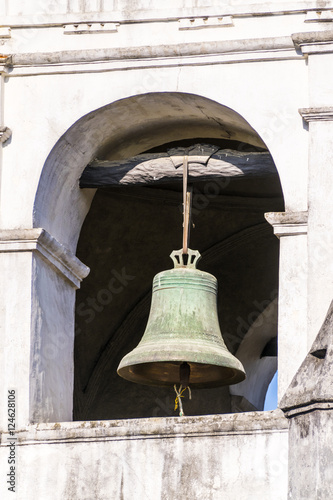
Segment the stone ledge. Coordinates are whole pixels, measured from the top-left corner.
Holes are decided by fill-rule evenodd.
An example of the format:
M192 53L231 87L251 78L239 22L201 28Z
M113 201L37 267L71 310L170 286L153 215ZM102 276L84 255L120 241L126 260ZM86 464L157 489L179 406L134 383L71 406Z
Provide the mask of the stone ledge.
M220 17L215 17L191 18L179 19L179 30L193 30L210 28L225 27L233 27L234 25L232 16L224 16Z
M20 229L0 230L0 253L17 252L29 252L37 251L42 257L46 261L71 282L75 288L79 288L81 281L89 274L90 269L81 262L77 257L42 228L36 228L32 229Z
M333 31L331 28L330 30L320 31L307 32L295 33L291 35L293 41L296 49L300 49L303 55L307 55L313 53L326 53L333 52Z
M272 225L274 230L274 234L279 238L282 236L305 235L307 234L308 211L302 212L273 212L265 213L265 217L268 222Z
M104 441L142 439L203 437L212 435L217 436L236 434L274 433L288 430L288 422L280 409L272 411L262 412L251 412L235 414L210 415L187 417L146 418L140 419L66 422L37 424L31 425L25 429L17 432L17 445L40 444L49 442L64 443L79 441L93 441L100 440ZM4 431L1 436L1 444L6 446L8 433Z
M233 53L241 53L286 50L294 50L294 46L290 36L282 36L280 37L273 37L253 39L223 40L213 42L185 43L166 45L127 47L79 50L53 52L25 53L8 55L4 63L9 67L22 66L35 66L83 63L135 60L188 57L208 55L219 55Z
M311 108L301 108L300 107L299 112L302 117L306 122L317 121L332 121L333 119L333 107L319 107L317 108L313 107Z
M11 138L12 134L12 132L10 128L5 126L1 126L3 127L0 127L0 143L5 143Z
M118 29L119 23L112 23L108 22L106 23L93 23L77 24L73 24L65 25L63 34L67 35L73 35L94 34L117 33Z
M302 413L307 413L320 410L333 410L333 388L332 384L333 364L333 350L332 346L333 334L333 299L325 319L308 353L291 382L286 392L281 400L280 405L289 418Z
M304 22L307 23L315 23L328 22L332 22L333 20L333 10L329 10L325 9L327 10L320 10L308 11L306 14L306 18Z
M140 8L135 4L129 12L129 8L113 10L106 9L105 11L79 12L43 12L43 17L40 21L38 17L23 13L7 15L3 16L4 22L13 27L38 27L63 26L66 22L70 24L79 23L90 23L94 22L98 23L117 22L121 23L144 22L159 22L178 21L178 19L193 17L221 17L229 15L240 17L248 17L252 15L264 17L285 14L293 14L306 13L307 11L322 12L332 9L332 6L318 5L318 1L312 0L274 0L269 3L256 1L258 2L236 1L229 0L218 6L204 6L178 7L166 6L162 4L160 8L156 8L156 4L152 5L148 8Z

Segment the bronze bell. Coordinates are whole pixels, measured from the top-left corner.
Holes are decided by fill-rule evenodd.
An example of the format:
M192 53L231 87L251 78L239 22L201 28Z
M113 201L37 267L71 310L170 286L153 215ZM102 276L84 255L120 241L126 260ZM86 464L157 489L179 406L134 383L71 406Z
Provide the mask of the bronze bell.
M184 263L182 250L172 252L171 256L175 265L174 269L158 273L153 280L153 289L150 313L145 332L138 346L125 356L120 363L117 371L120 376L130 381L146 385L159 386L170 386L181 383L185 388L188 384L193 388L208 388L239 383L245 379L245 372L241 362L228 351L222 338L217 315L217 280L213 275L196 269L196 264L200 257L200 252L188 249L187 264Z

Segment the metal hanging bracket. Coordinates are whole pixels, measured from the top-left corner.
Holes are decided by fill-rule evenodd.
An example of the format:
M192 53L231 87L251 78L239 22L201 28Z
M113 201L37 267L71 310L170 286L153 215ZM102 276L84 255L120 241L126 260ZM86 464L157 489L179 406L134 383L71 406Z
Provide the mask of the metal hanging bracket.
M185 155L183 161L183 255L188 253L189 240L190 236L191 218L192 193L192 186L188 186L188 157L189 156Z
M198 250L193 250L188 247L189 241L191 222L191 214L192 192L192 186L188 187L188 157L186 154L183 159L183 247L179 250L174 250L170 255L170 256L174 263L174 268L183 268L185 267L195 269L197 263L200 259L201 255Z
M188 250L187 254L183 254L183 248L179 250L175 250L170 254L170 258L173 260L175 269L176 268L180 268L184 267L191 268L195 269L198 262L201 258L201 253L197 250L193 250L188 248ZM184 262L186 258L187 262Z

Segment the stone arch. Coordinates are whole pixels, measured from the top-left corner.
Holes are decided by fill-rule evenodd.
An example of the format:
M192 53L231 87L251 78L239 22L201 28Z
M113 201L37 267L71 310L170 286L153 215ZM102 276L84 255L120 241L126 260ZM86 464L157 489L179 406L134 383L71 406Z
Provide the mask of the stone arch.
M266 147L257 133L240 114L223 105L198 95L169 92L144 94L123 99L93 111L80 119L61 137L50 153L44 165L36 195L34 206L33 223L34 227L42 227L74 253L83 221L90 207L94 192L79 189L78 180L86 165L97 156L108 159L129 157L164 143L199 136L240 141L262 147Z
M198 95L169 92L138 95L120 100L89 113L76 122L59 140L50 153L44 165L35 199L33 219L34 227L42 227L49 233L71 254L75 254L81 228L95 194L95 190L79 190L79 179L82 172L88 163L97 156L101 159L119 159L126 158L166 143L181 139L191 139L197 137L240 141L257 147L266 148L264 144L257 133L242 116L235 111L214 101ZM68 305L62 323L68 336L74 342L74 320L73 309ZM62 291L59 287L54 292L53 305L64 300L61 296ZM69 408L63 412L64 416L57 414L57 420L68 419ZM62 315L63 305L54 307ZM73 387L70 383L66 391L73 391ZM63 354L60 349L58 353L59 361ZM74 288L70 293L74 302ZM71 357L69 351L66 367ZM52 338L52 332L48 332L48 336Z

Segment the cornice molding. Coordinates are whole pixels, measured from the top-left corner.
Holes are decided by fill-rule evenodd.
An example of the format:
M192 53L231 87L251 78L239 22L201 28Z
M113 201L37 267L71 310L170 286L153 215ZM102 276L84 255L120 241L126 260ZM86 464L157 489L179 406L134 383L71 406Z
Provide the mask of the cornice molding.
M15 53L3 56L1 70L8 78L49 74L96 73L100 72L167 67L192 66L199 66L248 62L260 62L278 60L288 60L301 59L305 56L298 53L295 49L291 36L250 39L225 40L146 46L139 46L60 51L55 52Z
M320 401L314 402L307 404L294 408L287 409L283 409L284 413L287 418L292 418L303 414L310 413L314 411L318 411L323 410L325 411L330 410L333 412L333 400L331 401Z
M315 411L333 411L333 388L332 383L333 365L332 361L333 357L332 343L333 337L333 301L332 301L325 319L314 342L313 343L308 353L292 380L286 392L280 402L279 406L289 418L299 415Z
M323 31L301 32L292 34L291 36L296 49L301 50L302 54L306 55L322 53L328 53L333 52L333 29Z
M1 127L0 128L0 143L4 143L8 140L9 140L12 135L12 132L10 128L5 126Z
M306 235L308 226L308 211L302 212L270 212L265 214L266 220L272 225L275 235L279 238L283 236L287 236Z
M45 261L59 272L72 283L75 288L80 288L80 282L89 274L90 269L86 266L71 252L63 245L42 228L35 228L33 229L20 229L0 230L0 253L19 252L37 252Z
M268 4L259 0L255 3L239 0L235 3L231 0L217 6L197 6L179 7L162 6L156 9L156 3L148 8L135 8L136 3L130 11L126 8L111 11L107 9L101 12L68 12L62 13L52 12L46 7L34 15L22 13L18 14L3 15L2 21L4 26L19 27L38 27L61 26L68 24L93 23L116 23L127 24L135 22L162 22L175 21L186 18L198 18L232 16L240 17L261 16L265 17L277 15L307 13L308 11L321 12L332 10L332 5L319 6L317 0L274 0Z
M332 121L333 119L333 107L320 107L316 108L315 107L311 108L303 108L299 109L299 112L302 117L306 122L317 121Z
M35 66L84 63L108 62L113 61L135 60L188 57L210 55L219 55L233 53L239 53L286 50L294 49L293 43L290 36L284 36L280 37L275 37L252 39L224 40L209 42L198 42L148 46L126 47L95 49L77 50L54 52L48 52L20 53L4 56L5 60L4 62L8 67L23 66Z

